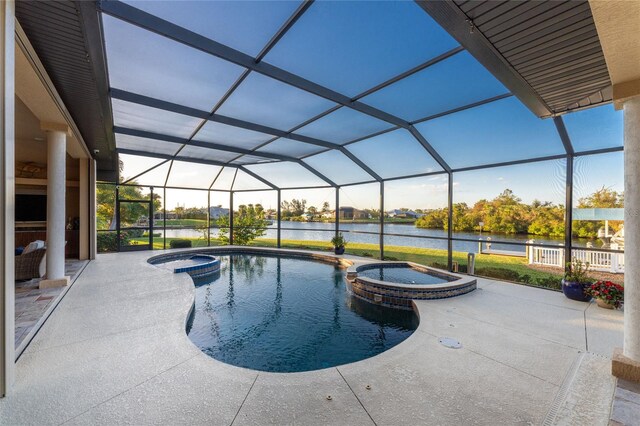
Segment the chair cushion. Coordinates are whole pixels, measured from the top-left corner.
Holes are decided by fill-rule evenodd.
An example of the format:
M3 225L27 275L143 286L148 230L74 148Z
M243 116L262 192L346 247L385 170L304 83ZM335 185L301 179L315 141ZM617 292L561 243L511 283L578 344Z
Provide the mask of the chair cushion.
M45 246L45 242L41 240L35 240L27 245L23 251L22 254L23 255L27 254L38 249L44 248Z

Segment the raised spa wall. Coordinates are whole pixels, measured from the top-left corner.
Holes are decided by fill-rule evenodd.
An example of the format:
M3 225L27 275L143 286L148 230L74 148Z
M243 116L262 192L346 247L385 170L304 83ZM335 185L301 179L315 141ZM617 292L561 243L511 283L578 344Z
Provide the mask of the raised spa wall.
M365 265L354 265L348 268L346 278L349 291L357 297L378 305L404 309L413 309L412 300L429 300L449 298L465 294L475 290L477 284L475 278L452 274L410 262L378 262ZM414 268L435 275L455 279L454 281L438 284L421 285L417 284L405 284L382 281L367 277L358 277L358 269L374 266L390 265Z

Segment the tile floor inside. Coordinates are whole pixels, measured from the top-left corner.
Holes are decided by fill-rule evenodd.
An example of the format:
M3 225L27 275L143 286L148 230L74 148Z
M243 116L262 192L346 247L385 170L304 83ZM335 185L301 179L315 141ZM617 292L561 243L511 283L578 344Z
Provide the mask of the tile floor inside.
M63 294L65 287L52 288L46 289L39 289L39 283L42 279L31 279L33 280L15 282L15 347L18 348L30 334L33 329L48 312L50 307L57 302L59 297ZM65 261L65 273L71 277L71 283L75 280L88 262L85 260L69 259Z

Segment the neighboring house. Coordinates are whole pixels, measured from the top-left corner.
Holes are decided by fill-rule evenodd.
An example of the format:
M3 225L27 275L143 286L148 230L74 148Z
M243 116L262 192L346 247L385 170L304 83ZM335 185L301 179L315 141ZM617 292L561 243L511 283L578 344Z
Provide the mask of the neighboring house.
M140 216L137 221L135 225L135 226L144 227L149 226L148 216Z
M416 219L424 215L420 214L410 210L403 210L395 209L387 212L387 216L391 218L407 218Z
M344 206L339 208L339 218L344 220L365 219L370 217L367 212L348 206Z
M224 208L220 205L218 206L211 206L209 209L210 218L213 219L217 219L224 216L228 216L229 214L229 210L228 208Z
M321 217L325 219L331 219L335 217L335 211L328 211L321 214Z

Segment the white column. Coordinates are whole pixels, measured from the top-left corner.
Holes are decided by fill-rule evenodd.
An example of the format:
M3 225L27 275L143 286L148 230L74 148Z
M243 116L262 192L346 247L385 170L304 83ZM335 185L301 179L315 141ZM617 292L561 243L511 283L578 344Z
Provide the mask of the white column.
M640 362L640 224L640 95L624 102L624 196L625 200L624 213L625 239L625 290L624 313L624 338L623 355L636 362Z
M89 159L81 158L79 160L79 244L79 260L85 260L90 258L90 242L89 233L90 211L89 170Z
M69 277L65 276L65 236L66 218L65 214L66 192L66 131L62 130L63 126L42 125L47 135L47 239L46 262L46 279L41 281L40 288L54 287L68 285Z
M97 241L96 208L96 183L97 179L96 172L96 161L92 159L89 159L89 190L90 194L89 199L89 226L90 244L89 259L95 259L97 252Z
M0 300L0 396L6 396L9 392L14 379L15 361L15 345L14 341L15 327L14 313L15 307L15 300L14 243L15 239L14 224L14 195L15 179L14 172L15 168L14 159L15 150L14 131L15 64L14 51L15 47L14 6L14 1L0 2L0 242Z

